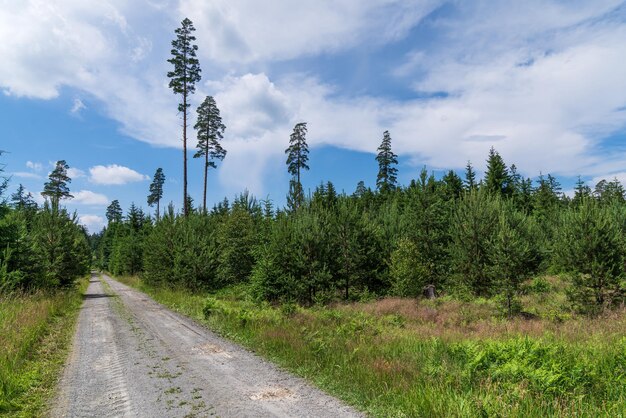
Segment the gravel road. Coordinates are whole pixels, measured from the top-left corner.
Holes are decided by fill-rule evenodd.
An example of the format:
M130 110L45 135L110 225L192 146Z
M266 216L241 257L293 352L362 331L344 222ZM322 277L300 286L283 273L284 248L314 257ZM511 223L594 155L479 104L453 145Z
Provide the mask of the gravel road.
M281 370L250 352L218 336L191 320L169 310L143 294L108 277L93 274L91 278L80 315L72 350L60 386L59 396L51 411L52 417L200 417L209 416L232 417L354 417L362 415L337 400L312 387L304 381Z

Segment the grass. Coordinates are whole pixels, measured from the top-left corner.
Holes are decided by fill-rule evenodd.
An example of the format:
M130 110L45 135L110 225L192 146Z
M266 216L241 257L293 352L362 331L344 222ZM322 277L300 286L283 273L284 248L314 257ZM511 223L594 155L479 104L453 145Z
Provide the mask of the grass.
M558 278L546 278L551 286L536 286L542 290L524 295L524 303L534 319L503 319L498 313L497 304L488 300L465 302L444 298L432 302L392 298L362 303L340 304L329 307L275 307L252 303L245 287L230 288L210 295L178 289L152 289L136 278L125 278L126 283L146 292L158 301L209 326L223 335L246 346L373 416L388 417L423 416L456 416L460 417L497 416L525 417L532 416L626 416L626 310L617 311L600 318L591 319L575 316L565 307Z
M44 414L50 399L54 394L55 387L69 348L75 322L87 281L83 279L77 289L68 290L51 293L40 292L32 294L16 294L0 296L0 415L21 416L39 416Z

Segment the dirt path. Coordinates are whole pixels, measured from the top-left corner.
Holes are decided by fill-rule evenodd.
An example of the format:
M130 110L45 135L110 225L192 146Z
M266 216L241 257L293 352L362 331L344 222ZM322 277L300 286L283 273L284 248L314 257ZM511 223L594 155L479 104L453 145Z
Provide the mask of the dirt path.
M191 417L195 416L246 417L318 417L361 416L347 406L245 350L217 336L208 330L152 301L149 297L106 276L102 277L103 283L93 274L82 308L70 358L61 382L59 398L51 413L53 417Z

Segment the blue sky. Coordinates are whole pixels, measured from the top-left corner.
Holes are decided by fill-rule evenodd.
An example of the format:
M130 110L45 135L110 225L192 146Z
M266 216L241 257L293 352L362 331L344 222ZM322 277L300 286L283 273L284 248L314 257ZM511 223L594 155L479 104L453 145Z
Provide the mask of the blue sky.
M269 196L281 206L289 184L283 154L294 123L308 121L311 169L304 177L305 188L312 188L323 180L332 180L339 190L353 191L359 179L373 186L377 170L374 154L385 130L390 130L395 151L400 155L400 180L406 184L424 166L436 172L450 168L461 172L469 159L480 170L491 145L528 177L549 173L558 175L567 191L578 174L592 186L602 178L626 180L626 5L622 0L555 1L323 0L314 2L234 0L53 0L0 1L0 149L9 152L1 157L12 177L11 192L22 182L34 195L40 191L53 162L64 158L72 168L71 189L76 198L66 203L93 232L103 226L105 208L112 199L119 199L125 209L133 202L147 210L145 200L150 180L157 167L162 167L167 177L164 200L179 206L182 199L181 122L176 110L176 98L167 87L168 58L173 31L185 16L194 21L203 77L193 101L195 106L207 95L214 95L227 127L224 144L229 153L219 169L210 172L209 205L247 189L260 198ZM197 202L201 199L202 169L198 161L190 160L190 192Z

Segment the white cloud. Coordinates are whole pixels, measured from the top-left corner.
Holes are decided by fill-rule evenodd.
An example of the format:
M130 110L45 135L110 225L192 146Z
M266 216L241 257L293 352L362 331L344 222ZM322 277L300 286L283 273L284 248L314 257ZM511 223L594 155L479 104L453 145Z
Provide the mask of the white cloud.
M88 205L96 206L100 206L107 205L109 201L108 197L102 194L97 193L87 190L81 190L77 192L71 192L74 197L71 201L72 203Z
M95 215L88 214L79 216L79 223L85 226L89 231L93 233L98 231L105 226L105 220L101 216Z
M443 2L439 0L370 0L366 2L359 0L324 0L300 2L296 4L289 0L260 1L252 0L181 0L179 9L181 16L188 16L193 21L203 45L200 53L213 62L242 62L290 59L324 52L344 50L360 43L381 44L401 38L419 21Z
M27 161L26 163L26 167L36 172L42 171L43 167L43 166L41 163L37 162Z
M147 180L150 178L149 177L127 167L114 164L106 166L99 165L89 168L90 175L89 179L92 183L106 185L121 185L133 182L137 182Z
M72 179L74 179L86 177L86 173L83 170L72 167L70 167L67 171L67 175Z
M40 175L36 173L30 172L14 172L10 175L13 176L21 178L37 179L41 179L44 178Z
M86 109L86 106L81 99L77 98L75 98L73 102L72 108L70 109L70 113L75 115L79 114L82 110Z

